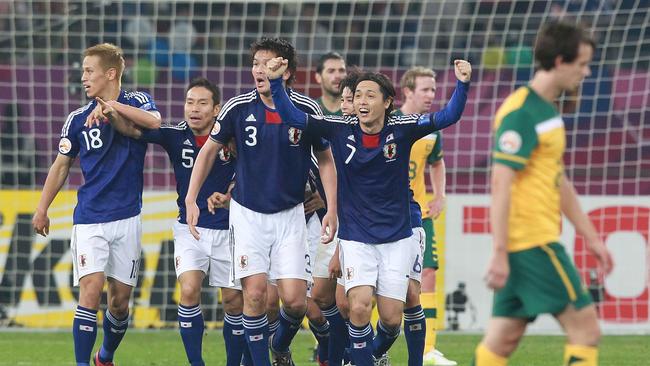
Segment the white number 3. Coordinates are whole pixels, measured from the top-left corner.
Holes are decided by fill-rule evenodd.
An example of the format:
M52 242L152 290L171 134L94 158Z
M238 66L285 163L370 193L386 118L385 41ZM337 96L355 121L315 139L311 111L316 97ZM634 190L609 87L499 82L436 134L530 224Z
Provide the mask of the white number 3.
M255 126L247 126L245 129L246 132L249 133L246 140L245 139L245 144L249 146L254 146L257 144L257 140L256 136L257 130Z

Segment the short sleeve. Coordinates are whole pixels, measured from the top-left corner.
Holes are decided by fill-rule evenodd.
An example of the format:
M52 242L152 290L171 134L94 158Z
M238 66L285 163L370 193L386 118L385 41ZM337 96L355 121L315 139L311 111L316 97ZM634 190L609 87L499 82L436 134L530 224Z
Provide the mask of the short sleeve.
M75 119L78 115L73 112L69 115L64 124L61 134L58 146L58 152L63 155L67 156L71 158L75 158L79 154L80 146L77 136L79 132L77 126Z
M330 146L329 142L323 138L315 136L314 137L312 143L313 149L316 151L323 151L327 150Z
M234 126L236 122L236 118L238 114L238 108L229 108L227 109L224 107L219 115L218 115L210 134L210 138L215 141L224 145L228 143L234 135Z
M148 143L153 143L158 144L162 146L166 145L166 141L163 131L162 133L162 129L158 128L159 129L143 129L142 131L141 140Z
M515 111L505 116L496 131L492 156L493 162L502 164L510 167L516 170L520 170L525 167L532 152L538 143L537 134L533 124L527 114L521 111Z
M157 111L156 105L151 95L145 92L139 91L133 92L133 98L130 99L131 106L147 111Z
M442 135L439 130L434 132L434 133L436 137L435 143L432 151L427 158L427 163L432 164L436 162L441 160L443 158L442 141Z

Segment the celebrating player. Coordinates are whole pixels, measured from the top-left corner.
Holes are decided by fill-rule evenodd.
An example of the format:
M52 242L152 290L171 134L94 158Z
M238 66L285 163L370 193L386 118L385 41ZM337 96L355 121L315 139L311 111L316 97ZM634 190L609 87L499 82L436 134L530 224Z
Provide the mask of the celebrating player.
M345 117L328 117L308 115L296 108L283 89L280 77L287 67L288 61L277 57L267 64L267 74L270 80L273 99L284 121L293 126L324 137L330 141L337 166L340 229L338 234L341 241L343 275L350 307L350 325L351 353L354 363L359 366L372 365L373 335L369 324L373 293L376 293L380 320L375 348L384 343L393 342L395 334L399 332L411 265L415 259L411 251L402 249L410 246L412 231L409 218L408 187L408 159L412 143L427 134L457 122L464 108L471 70L470 63L460 60L455 61L456 74L459 80L456 90L447 107L439 112L425 115L390 116L395 91L390 80L380 73L365 73L359 77L354 96L354 109L357 115Z
M612 270L611 256L588 217L580 207L575 189L564 173L563 156L566 142L563 120L553 103L564 90L575 90L588 75L595 46L593 41L581 27L572 24L555 22L543 26L537 37L534 53L538 68L529 84L517 90L507 98L496 113L491 188L492 200L490 214L494 249L485 279L489 288L495 289L492 316L483 340L476 349L474 365L506 366L508 358L516 348L528 324L541 314L550 313L555 317L567 334L563 365L597 366L597 349L600 333L596 310L590 295L581 283L578 272L559 242L561 214L565 214L586 241L588 250L596 257L606 275Z
M409 174L410 184L415 199L422 210L420 227L424 229L425 248L422 260L421 287L420 282L411 280L406 305L405 314L418 314L422 311L428 315L426 319L426 345L415 344L421 340L410 340L411 333L406 332L406 338L409 349L409 366L422 365L418 355L411 360L424 347L424 365L451 366L458 364L446 358L442 353L435 349L436 333L435 329L437 308L435 292L435 272L438 267L437 253L434 238L433 219L437 218L444 208L445 200L445 165L443 157L441 135L440 131L436 131L415 142L411 150ZM436 75L433 70L422 67L413 67L405 72L400 83L404 99L403 105L396 111L394 115L405 115L418 113L423 114L430 111L436 92ZM428 201L424 176L427 165L429 168L429 176L433 189L433 200ZM425 304L423 310L420 301Z
M103 321L104 335L103 344L92 360L97 365L112 365L113 356L128 327L129 304L132 288L136 285L141 253L141 224L140 213L142 204L143 170L146 144L117 133L112 125L103 122L126 119L142 128L159 128L161 118L151 97L145 92L128 92L121 89L121 77L125 67L122 50L114 45L105 43L88 48L84 51L82 81L87 96L94 99L85 106L70 113L62 129L58 155L49 171L33 221L35 231L44 236L48 234L50 221L46 212L65 182L75 158L79 156L84 183L78 190L78 203L74 210L71 249L73 258L74 284L79 286L79 301L73 321L73 334L76 365L89 365L90 357L97 333L97 316L104 284L108 280L108 307Z
M237 146L236 183L230 204L230 229L234 247L234 277L241 281L244 294L244 311L243 320L246 337L255 366L270 365L268 353L268 321L265 313L267 280L276 281L282 303L279 328L273 336L270 347L277 365L292 365L289 345L299 328L306 309L307 281L311 280L308 267L310 259L306 249L306 230L303 205L304 193L312 150L318 159L320 171L327 197L328 212L323 219L322 233L326 242L331 241L337 230L336 205L336 173L330 150L326 143L309 132L283 124L280 115L276 112L264 66L268 60L278 56L291 60L289 68L282 76L282 89L285 81L289 86L294 78L297 63L295 48L285 40L264 38L251 45L252 71L256 89L227 101L218 117L210 138L201 150L195 164L186 199L187 219L190 230L198 239L199 234L195 229L200 214L196 203L197 195L217 154L233 136ZM314 101L289 89L292 101L309 114L320 114L320 109Z
M209 270L209 285L221 288L225 314L223 332L226 349L228 366L239 366L242 358L242 351L247 348L243 334L242 313L243 300L240 287L230 287L230 275L232 262L230 254L228 224L228 211L223 208L210 208L207 200L213 191L226 195L234 173L234 158L227 147L221 150L208 176L208 183L201 187L198 197L198 202L201 212L197 227L201 235L197 241L189 231L186 219L185 198L192 170L198 153L207 140L215 119L220 110L220 93L217 87L206 78L198 78L191 81L187 88L184 109L184 120L180 123L162 125L160 129L142 131L132 125L116 125L118 131L144 141L161 145L166 151L173 165L177 185L179 216L173 228L175 268L181 288L180 302L178 308L179 329L190 365L203 365L202 352L202 340L205 327L200 305L202 283Z

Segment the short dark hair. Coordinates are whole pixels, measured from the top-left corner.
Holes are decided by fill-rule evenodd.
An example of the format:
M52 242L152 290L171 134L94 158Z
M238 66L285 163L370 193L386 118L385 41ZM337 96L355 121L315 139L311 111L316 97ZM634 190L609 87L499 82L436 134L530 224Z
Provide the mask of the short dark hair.
M595 51L595 43L593 39L587 31L582 26L564 21L554 21L543 26L539 32L535 43L534 56L538 68L545 70L551 70L555 65L555 60L558 56L562 57L562 61L566 63L572 63L576 58L581 44L585 44L590 45Z
M361 74L363 73L362 70L354 66L347 70L347 74L345 78L339 83L339 93L342 94L344 90L347 86L353 93L356 87L357 81Z
M259 40L252 43L250 47L251 60L258 51L264 50L273 52L278 57L284 58L288 60L288 69L291 75L286 82L287 85L291 85L295 79L295 76L297 68L297 54L294 46L287 40L280 38L268 38L264 37Z
M202 77L197 77L192 80L189 84L186 90L186 94L191 89L195 87L204 87L212 93L212 99L215 106L220 104L220 100L221 96L219 88L214 84L206 78Z
M318 61L316 69L316 73L321 74L324 68L324 65L326 61L331 60L339 60L345 62L344 58L337 52L335 52L331 51L321 56Z
M381 73L365 72L358 77L356 83L355 88L352 92L356 92L356 88L360 82L365 81L372 81L378 84L383 96L383 101L389 98L393 98L390 104L386 109L386 113L387 117L394 109L393 103L395 99L396 93L393 85L390 79L385 75Z

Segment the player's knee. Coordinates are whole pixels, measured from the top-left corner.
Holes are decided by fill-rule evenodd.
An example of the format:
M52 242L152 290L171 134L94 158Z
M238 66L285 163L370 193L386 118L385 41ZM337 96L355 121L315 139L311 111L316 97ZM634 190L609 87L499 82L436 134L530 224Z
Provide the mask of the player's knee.
M229 293L223 290L222 295L222 304L225 312L229 314L241 314L243 311L243 298L240 291L233 291L233 293Z
M360 300L349 303L349 312L350 316L354 315L356 317L365 317L369 315L372 311L372 303L371 299L366 300Z
M569 344L589 346L596 346L599 344L601 336L601 331L599 326L597 320L592 321L588 321L574 327L567 328L567 340Z
M411 280L408 288L405 307L407 308L411 308L420 305L420 288L419 284L414 284L412 283L416 281Z
M335 303L335 299L333 294L329 294L324 292L320 292L316 294L312 294L312 298L313 300L320 309L324 309L328 308L333 304Z
M127 296L113 295L108 301L108 306L110 313L116 317L121 319L128 315L129 307L128 309L129 301L129 297Z
M295 297L291 297L286 299L282 299L282 305L286 312L291 315L295 317L300 317L304 316L307 311L306 299L302 299L297 296Z
M181 283L181 304L189 306L194 305L199 303L200 299L201 285L192 283Z

